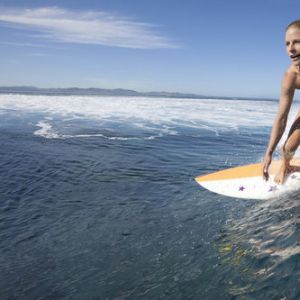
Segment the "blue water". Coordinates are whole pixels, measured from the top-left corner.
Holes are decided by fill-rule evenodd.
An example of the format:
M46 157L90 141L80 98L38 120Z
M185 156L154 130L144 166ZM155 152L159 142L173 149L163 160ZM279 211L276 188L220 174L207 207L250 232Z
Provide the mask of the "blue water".
M244 126L224 129L225 125L218 127L200 121L192 126L176 120L171 123L153 121L149 116L138 126L139 115L128 119L119 117L93 118L84 115L38 110L28 110L2 107L0 125L0 177L0 299L253 299L300 299L300 231L299 227L300 199L298 193L267 201L250 201L224 197L205 190L194 181L195 176L227 167L260 161L265 149L270 130L269 126Z

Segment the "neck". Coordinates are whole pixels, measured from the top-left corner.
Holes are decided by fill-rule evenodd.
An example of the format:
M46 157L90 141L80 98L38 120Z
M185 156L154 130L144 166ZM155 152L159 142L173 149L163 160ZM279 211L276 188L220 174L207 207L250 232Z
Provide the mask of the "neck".
M297 72L295 73L300 74L300 65L293 65L292 68Z

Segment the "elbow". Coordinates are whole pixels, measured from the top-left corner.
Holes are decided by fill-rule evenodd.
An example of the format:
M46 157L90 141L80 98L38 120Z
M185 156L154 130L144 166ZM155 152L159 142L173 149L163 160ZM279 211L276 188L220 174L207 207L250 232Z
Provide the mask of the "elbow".
M277 121L278 125L282 128L285 128L287 121L287 116L285 115L280 115L282 116L278 116Z

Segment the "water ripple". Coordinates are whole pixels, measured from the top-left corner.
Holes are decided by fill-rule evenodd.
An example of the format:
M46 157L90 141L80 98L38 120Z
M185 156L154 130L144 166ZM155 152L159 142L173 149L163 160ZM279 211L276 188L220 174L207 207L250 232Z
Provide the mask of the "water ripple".
M299 284L294 284L296 278L300 276L299 262L300 254L300 232L299 228L300 220L300 197L296 192L279 198L264 202L257 203L251 207L244 217L238 220L232 221L226 235L222 240L220 248L220 253L225 264L229 264L235 266L243 276L244 285L239 279L234 287L229 287L229 291L234 295L242 295L246 296L255 295L262 299L272 283L273 289L277 291L277 297L282 291L281 285L285 282L285 291L290 290L290 296L282 295L288 299L297 299L295 295L300 293ZM279 284L274 289L274 280ZM268 298L271 299L279 299L281 298Z

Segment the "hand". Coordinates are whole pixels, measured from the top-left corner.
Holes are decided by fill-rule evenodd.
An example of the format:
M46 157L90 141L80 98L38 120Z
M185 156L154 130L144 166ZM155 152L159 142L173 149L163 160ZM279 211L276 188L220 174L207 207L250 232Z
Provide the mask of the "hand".
M272 155L270 154L266 154L264 158L264 160L262 166L263 179L266 181L268 181L269 177L269 167L272 161Z

